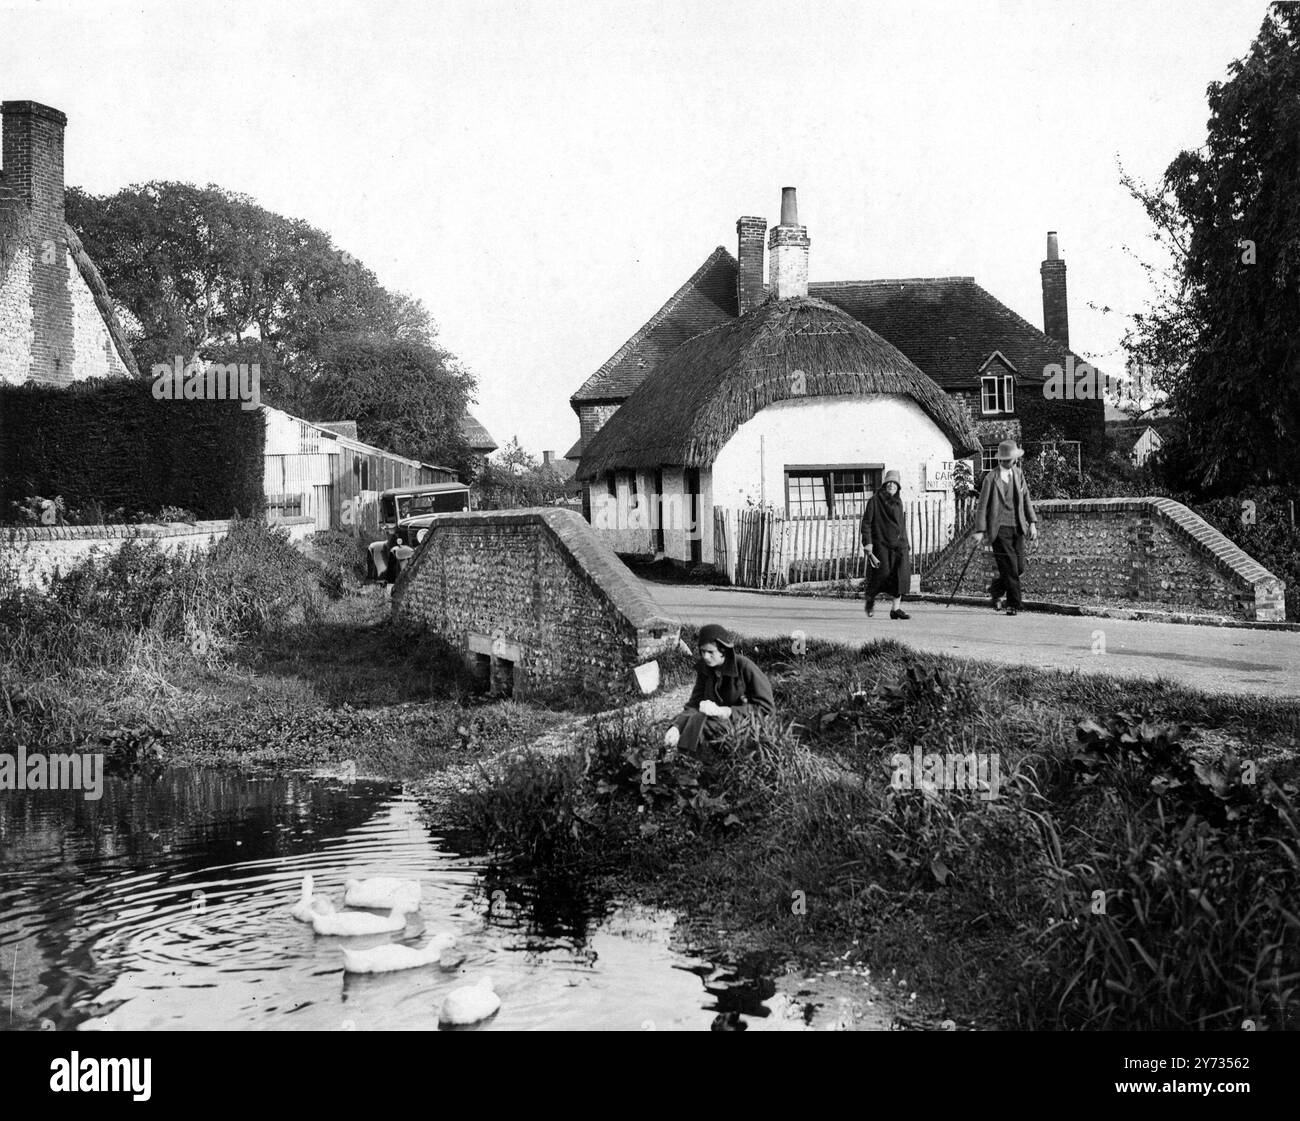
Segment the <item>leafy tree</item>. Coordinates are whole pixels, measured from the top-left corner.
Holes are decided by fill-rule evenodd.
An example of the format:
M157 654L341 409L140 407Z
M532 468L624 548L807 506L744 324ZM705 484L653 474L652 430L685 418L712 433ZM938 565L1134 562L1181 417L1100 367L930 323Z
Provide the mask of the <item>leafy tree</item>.
M415 457L462 465L469 461L457 428L475 382L437 342L436 329L421 301L385 290L371 271L310 224L269 212L247 197L212 185L202 188L174 182L152 182L101 198L70 187L66 199L68 221L77 229L116 300L140 328L132 341L143 376L156 364L197 355L211 361L259 363L264 401L313 420L356 419L363 439Z
M1165 460L1192 468L1189 484L1215 492L1228 492L1249 483L1295 483L1300 477L1300 340L1300 5L1272 5L1247 56L1229 64L1229 81L1208 86L1209 118L1207 140L1199 150L1181 152L1170 164L1154 190L1125 177L1124 182L1146 210L1170 262L1167 270L1150 270L1158 283L1156 305L1134 319L1124 342L1133 356L1156 370L1156 381L1182 425Z
M311 383L310 411L322 419L355 418L361 440L416 458L456 468L464 476L470 475L472 455L459 428L474 381L447 352L425 341L395 339L382 334L331 336L321 348L321 368Z
M569 483L553 467L538 463L536 458L520 446L516 435L508 444L489 459L476 484L479 509L504 509L551 505L568 493Z

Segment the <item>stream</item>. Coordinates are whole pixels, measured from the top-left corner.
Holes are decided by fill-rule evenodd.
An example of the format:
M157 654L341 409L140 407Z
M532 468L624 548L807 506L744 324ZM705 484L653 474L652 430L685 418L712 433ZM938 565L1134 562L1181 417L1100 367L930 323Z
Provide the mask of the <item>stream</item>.
M517 889L490 886L484 862L457 854L417 800L392 783L292 774L260 778L226 770L174 768L155 779L106 779L101 800L86 800L79 791L0 791L0 1025L12 1029L188 1030L433 1030L445 994L490 973L502 1010L482 1027L493 1029L708 1030L719 1011L739 1011L746 1027L765 1027L770 983L704 986L709 966L670 946L675 915L622 902L569 895L521 898ZM345 879L387 875L420 880L423 904L404 934L342 939L320 936L288 913L308 872L317 891L341 901ZM413 945L442 930L458 938L449 962L394 974L344 976L340 946L367 947L394 940Z

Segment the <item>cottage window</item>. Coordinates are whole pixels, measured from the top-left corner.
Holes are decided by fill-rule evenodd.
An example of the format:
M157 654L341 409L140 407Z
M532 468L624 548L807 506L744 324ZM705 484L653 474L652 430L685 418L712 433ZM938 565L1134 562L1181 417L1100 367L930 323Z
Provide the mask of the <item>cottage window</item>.
M983 414L1004 413L1014 412L1014 378L1010 375L987 375L981 378L981 404Z
M606 473L606 483L608 495L613 498L617 498L617 486L616 473L611 471Z
M629 482L629 506L632 510L638 508L638 498L637 475L635 471L628 472Z
M981 471L987 471L994 469L997 465L997 455L998 445L993 444L991 445L983 445L981 451Z
M879 485L882 469L872 465L844 465L828 466L815 465L793 467L786 470L786 508L789 517L860 517L867 502Z

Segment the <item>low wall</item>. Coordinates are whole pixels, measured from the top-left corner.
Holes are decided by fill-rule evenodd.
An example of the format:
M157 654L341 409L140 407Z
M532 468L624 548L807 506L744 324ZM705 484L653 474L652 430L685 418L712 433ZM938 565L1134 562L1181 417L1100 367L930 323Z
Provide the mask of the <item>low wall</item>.
M126 539L157 539L164 551L172 552L181 547L206 548L227 535L231 523L228 519L158 524L125 524L92 526L10 527L0 528L0 565L12 571L20 586L42 589L56 568L64 572L88 556L106 556L116 551ZM305 517L287 519L276 526L288 530L292 542L300 541L315 531L314 519Z
M469 658L489 659L494 673L507 664L516 694L553 686L583 686L622 694L629 689L632 669L675 647L681 625L663 615L635 577L578 512L546 507L505 511L450 514L438 517L393 589L393 617L430 628L461 647Z
M1039 537L1037 547L1026 549L1027 566L1021 582L1024 598L1061 602L1135 603L1163 605L1250 621L1281 621L1285 620L1284 583L1188 508L1166 497L1038 501ZM949 595L970 553L972 527L968 527L942 553L921 577L922 592ZM983 596L997 571L990 548L986 546L970 565L956 594Z

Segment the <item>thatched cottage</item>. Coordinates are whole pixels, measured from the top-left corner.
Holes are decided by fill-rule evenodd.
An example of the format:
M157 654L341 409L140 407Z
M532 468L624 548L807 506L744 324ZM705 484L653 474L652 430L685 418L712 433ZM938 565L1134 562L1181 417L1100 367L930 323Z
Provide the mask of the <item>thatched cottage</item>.
M63 146L66 117L59 110L31 101L4 101L3 106L3 169L0 173L0 384L37 383L60 386L92 378L139 375L136 364L101 276L73 230L65 223Z
M1028 444L1052 426L1086 456L1104 440L1102 401L1048 400L1042 392L1049 366L1069 358L1064 266L1052 233L1041 270L1046 332L1031 326L967 277L811 284L807 281L810 240L798 222L794 188L784 189L781 223L768 232L766 219L745 217L738 220L738 260L721 247L570 399L582 425L579 441L566 456L579 461L578 478L586 483L588 514L620 552L660 552L684 560L712 560L711 509L767 503L788 516L843 517L861 509L887 467L901 470L905 492L942 501L952 490L942 479L955 459L970 457L977 472L988 465L998 441L1010 436ZM768 284L764 284L764 240L770 253Z

